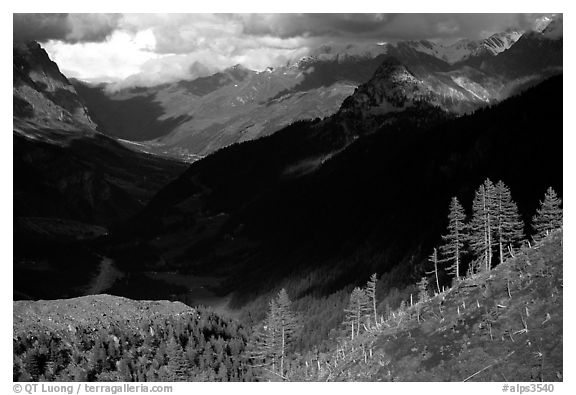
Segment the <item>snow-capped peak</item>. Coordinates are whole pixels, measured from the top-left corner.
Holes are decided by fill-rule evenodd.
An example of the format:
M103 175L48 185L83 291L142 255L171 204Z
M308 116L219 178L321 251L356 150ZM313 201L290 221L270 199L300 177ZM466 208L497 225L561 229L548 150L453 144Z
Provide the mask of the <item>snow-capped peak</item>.
M564 37L563 36L563 19L564 18L560 17L554 19L550 21L544 29L543 28L542 34L546 37L550 39L555 39Z
M545 16L538 18L535 22L533 28L533 30L537 32L542 33L553 20L553 18L549 16Z
M464 39L451 43L434 42L425 40L417 41L401 42L395 45L409 45L413 50L430 55L443 60L450 64L453 64L467 59L471 57L481 55L487 53L492 55L496 55L504 51L514 44L521 36L524 32L513 30L495 34L483 40L474 40Z
M493 34L493 35L481 41L480 45L484 47L494 55L496 55L508 49L522 36L523 32L516 30L510 30L505 32Z

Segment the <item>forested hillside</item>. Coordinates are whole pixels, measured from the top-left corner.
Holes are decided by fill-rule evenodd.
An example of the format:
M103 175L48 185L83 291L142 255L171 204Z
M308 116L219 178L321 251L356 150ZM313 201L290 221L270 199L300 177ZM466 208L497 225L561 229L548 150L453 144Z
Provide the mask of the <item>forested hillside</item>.
M72 299L34 302L23 301L14 303L14 331L13 338L14 354L13 377L15 381L243 381L252 379L251 368L245 361L244 353L249 333L234 321L226 320L203 308L194 309L178 302L142 302L106 295L97 295Z

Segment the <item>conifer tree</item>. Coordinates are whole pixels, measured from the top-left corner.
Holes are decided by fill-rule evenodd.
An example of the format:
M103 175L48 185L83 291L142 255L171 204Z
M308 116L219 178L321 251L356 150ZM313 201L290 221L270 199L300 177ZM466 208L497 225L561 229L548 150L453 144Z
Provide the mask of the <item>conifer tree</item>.
M563 227L563 218L562 201L551 187L549 187L545 195L544 201L540 201L540 206L533 218L532 225L537 237L542 237L548 232Z
M418 302L415 306L416 310L416 316L419 324L422 311L422 303L429 301L428 286L428 281L427 277L422 277L420 281L416 284L419 292L418 295Z
M518 211L516 204L512 199L511 193L508 187L500 180L495 188L496 222L496 234L499 251L499 256L500 262L504 262L505 252L504 254L505 247L516 247L524 237L524 224Z
M444 257L442 260L449 263L448 274L454 275L458 281L461 275L460 271L461 261L464 250L464 243L466 236L466 223L465 225L466 216L463 208L456 197L453 197L450 204L450 211L448 217L449 221L446 235L442 236L442 238L445 243L440 248L440 254Z
M419 292L418 295L418 302L425 302L429 300L428 287L428 281L427 277L422 277L420 281L417 283L417 287Z
M131 371L130 366L130 361L124 356L118 363L118 370L119 374L122 378L123 381L131 381L133 380ZM79 365L75 370L75 381L84 381L80 379L84 376L83 369ZM175 381L177 380L172 380Z
M375 273L371 275L371 276L367 284L366 289L367 296L371 305L371 308L375 326L378 326L377 311L377 301L376 292L377 278L377 274Z
M346 313L344 324L351 326L351 340L360 333L360 326L365 316L369 314L370 311L368 299L365 291L359 287L355 287L351 294L348 306L344 311Z
M255 350L252 353L252 357L261 360L264 366L270 366L272 372L284 378L285 370L285 361L287 353L287 348L293 339L298 327L298 321L297 317L291 309L291 302L285 289L282 289L275 298L269 302L269 309L263 324L262 329L255 346Z
M170 339L168 342L166 351L168 359L167 371L169 375L170 381L187 381L191 373L190 365L180 344L176 341L174 337L170 337Z
M285 289L283 287L280 291L277 297L278 317L278 322L280 345L280 372L283 377L285 373L284 369L287 347L292 340L297 329L297 318L291 309L291 302Z
M265 318L260 332L257 337L251 356L261 362L263 366L270 366L273 372L275 372L278 355L277 351L279 342L278 341L278 308L275 298L269 301L268 313Z
M28 352L25 358L25 370L35 381L43 372L43 366L42 357L37 349L33 349L29 352Z
M481 258L484 265L484 270L490 270L492 266L492 259L494 243L494 230L496 222L495 187L488 178L476 192L472 208L472 217L468 226L469 230L469 245L472 252L476 258Z

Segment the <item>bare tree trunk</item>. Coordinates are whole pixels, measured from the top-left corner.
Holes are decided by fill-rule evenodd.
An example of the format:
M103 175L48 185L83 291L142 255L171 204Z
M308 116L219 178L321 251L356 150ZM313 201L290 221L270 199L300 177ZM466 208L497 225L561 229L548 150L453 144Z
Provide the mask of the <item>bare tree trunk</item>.
M488 264L487 269L490 270L492 266L492 246L491 223L490 214L491 213L487 212L487 227L488 247L488 251L487 249L488 257Z
M503 253L503 243L501 235L500 234L499 241L499 245L500 259L500 263L502 263L504 262Z
M456 279L458 280L460 279L459 264L459 255L460 253L459 248L460 236L456 226L456 243L455 248L456 246L455 263L455 271Z
M376 301L376 291L374 286L373 303L374 320L374 324L377 328L378 326L377 314Z
M486 193L484 192L483 202L484 218L484 247L485 251L484 252L484 257L485 269L489 268L488 257L489 242L488 239L488 220L486 211Z
M498 230L499 244L500 261L500 265L504 261L503 254L503 248L502 227L502 199L499 195L499 203L498 201L499 207Z
M435 247L434 249L434 266L436 282L438 293L440 293L439 279L438 276L438 264L437 251Z
M284 376L284 365L285 345L285 330L283 324L282 326L282 330L281 349L281 353L280 368L280 372L281 376Z

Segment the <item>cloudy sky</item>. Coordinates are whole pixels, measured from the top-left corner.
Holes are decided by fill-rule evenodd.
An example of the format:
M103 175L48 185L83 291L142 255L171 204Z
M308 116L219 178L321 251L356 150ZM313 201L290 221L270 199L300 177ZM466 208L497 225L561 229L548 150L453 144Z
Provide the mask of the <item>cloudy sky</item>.
M13 23L14 41L36 40L41 43L67 76L92 81L115 82L124 85L148 85L203 76L236 64L257 70L280 65L306 55L322 44L371 43L412 39L453 40L461 38L479 39L510 28L525 30L531 29L546 14L14 14Z

